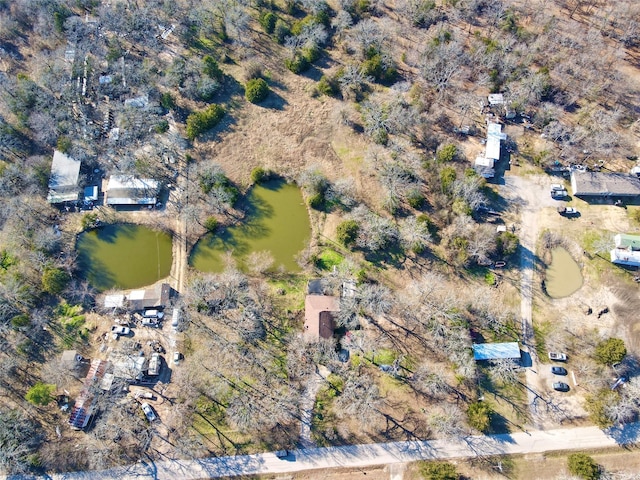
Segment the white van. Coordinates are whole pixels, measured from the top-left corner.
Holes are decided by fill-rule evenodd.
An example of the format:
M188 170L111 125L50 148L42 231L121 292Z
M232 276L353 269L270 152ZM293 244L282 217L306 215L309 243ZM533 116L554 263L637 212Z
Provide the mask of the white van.
M148 310L144 310L143 315L144 318L153 318L162 319L164 315L164 313L156 309L146 309Z

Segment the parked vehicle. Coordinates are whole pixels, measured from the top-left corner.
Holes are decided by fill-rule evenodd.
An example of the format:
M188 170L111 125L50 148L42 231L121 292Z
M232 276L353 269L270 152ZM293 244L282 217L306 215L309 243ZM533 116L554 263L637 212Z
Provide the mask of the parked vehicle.
M570 389L569 385L563 382L556 382L554 383L553 384L553 388L554 390L564 392L568 392Z
M615 390L622 385L628 381L628 379L626 376L622 376L618 378L617 378L615 382L611 387L611 390Z
M174 352L173 357L173 359L174 363L178 363L182 358L182 354L179 352Z
M129 335L131 331L129 327L127 327L119 325L114 325L111 327L111 331L114 336L114 338L118 338L119 335Z
M557 212L561 215L566 216L570 216L577 215L579 211L575 208L571 207L558 207Z
M568 192L567 191L563 189L564 190L553 190L549 193L551 193L551 197L555 199L560 199L564 198L568 196Z
M557 352L550 352L549 351L548 356L550 360L555 361L563 362L567 361L567 355L563 353Z
M143 318L161 319L164 317L164 313L162 311L155 309L145 309L143 313Z
M159 353L152 353L148 368L148 375L151 376L155 376L159 375L161 367L161 361Z
M143 317L142 320L142 325L150 327L157 328L161 325L158 318L151 318Z
M288 450L279 450L275 452L276 457L281 459L287 457L289 454Z
M147 403L146 402L141 404L141 407L148 421L152 422L156 420L158 418L157 417L151 406Z
M180 309L176 307L173 311L172 318L172 322L171 324L175 332L176 331L177 331L180 321Z
M141 398L153 400L155 399L155 397L153 393L148 391L140 391L135 394L136 399L137 398Z
M567 374L567 370L563 367L556 366L552 366L551 368L551 372L555 375L559 375L566 376Z
M564 186L561 184L551 184L550 189L551 192L557 191L561 191L565 190Z

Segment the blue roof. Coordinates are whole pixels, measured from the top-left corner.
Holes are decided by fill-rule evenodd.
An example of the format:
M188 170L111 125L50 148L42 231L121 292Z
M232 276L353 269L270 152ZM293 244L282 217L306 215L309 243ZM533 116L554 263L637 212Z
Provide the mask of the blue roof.
M98 198L98 186L89 186L84 188L84 200L87 201L97 200Z
M520 359L521 357L519 346L517 342L509 342L505 343L495 343L473 344L474 360L480 360L505 359Z

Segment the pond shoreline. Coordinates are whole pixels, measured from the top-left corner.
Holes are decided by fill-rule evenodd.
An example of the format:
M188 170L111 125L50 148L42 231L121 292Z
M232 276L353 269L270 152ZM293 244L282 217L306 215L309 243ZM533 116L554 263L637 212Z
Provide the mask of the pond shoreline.
M291 273L303 270L296 261L296 257L308 249L313 234L308 208L300 189L295 183L289 183L283 180L272 180L254 186L249 190L243 200L246 214L243 220L233 225L218 228L216 232L203 235L193 247L189 256L190 267L203 272L220 272L224 267L224 259L229 251L241 268L276 269L283 268ZM242 265L250 255L254 261L259 260L266 265L269 261L269 256L273 257L274 266L265 268L255 265Z
M78 255L77 270L98 292L116 288L123 290L142 287L166 278L170 275L173 259L173 237L164 230L154 229L148 226L129 222L121 222L101 225L81 232L76 237L75 250Z

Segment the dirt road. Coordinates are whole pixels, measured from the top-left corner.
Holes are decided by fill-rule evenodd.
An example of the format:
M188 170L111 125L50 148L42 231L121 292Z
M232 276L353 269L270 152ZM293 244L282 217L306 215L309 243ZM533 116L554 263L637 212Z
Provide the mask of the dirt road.
M520 211L520 227L518 233L520 243L521 301L521 326L522 330L521 347L523 354L523 363L526 367L526 386L531 422L531 427L538 429L542 428L538 407L542 398L537 377L539 368L534 342L532 316L533 287L536 255L536 242L539 236L537 215L541 208L559 206L562 202L552 199L549 192L551 180L547 175L531 175L527 176L506 176L504 185L500 186L500 193L506 198Z
M178 159L177 170L178 171L177 184L170 193L167 208L174 217L173 262L171 271L172 287L180 293L183 293L185 275L188 264L187 237L187 223L183 215L180 214L181 210L187 205L188 201L185 194L187 190L188 176L188 169L186 163L186 159L182 157ZM170 132L174 134L179 134L172 114L169 114L169 120Z

